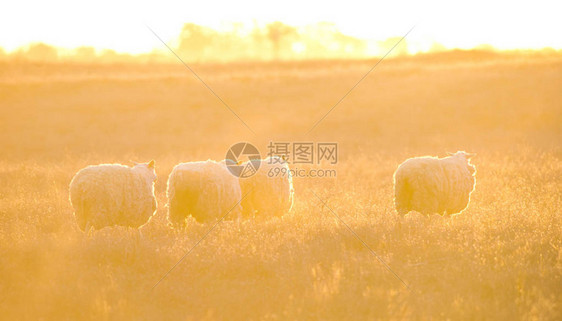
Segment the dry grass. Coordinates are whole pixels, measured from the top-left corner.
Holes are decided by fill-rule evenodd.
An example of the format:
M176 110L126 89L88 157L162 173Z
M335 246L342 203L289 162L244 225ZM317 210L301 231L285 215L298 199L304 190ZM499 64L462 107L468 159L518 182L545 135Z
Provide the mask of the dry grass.
M179 319L196 320L269 319L497 319L556 320L562 315L562 212L561 187L562 59L527 59L523 56L518 59L473 60L468 63L417 58L384 61L310 136L304 134L369 68L372 61L195 66L200 75L258 133L254 137L180 65L4 65L0 77L0 269L0 319ZM211 226L192 223L185 231L170 230L165 222L165 182L172 166L181 161L222 158L230 144L247 139L265 151L268 141L338 141L340 157L337 179L297 179L295 211L283 218L266 221L223 222L152 292L151 287ZM158 213L144 229L141 240L122 228L103 229L89 237L78 231L66 193L72 175L87 164L156 159L159 178L156 188L159 205ZM392 172L404 158L415 155L438 154L459 149L477 152L477 187L468 211L451 219L397 218L392 203ZM317 194L412 287L408 292L312 194Z

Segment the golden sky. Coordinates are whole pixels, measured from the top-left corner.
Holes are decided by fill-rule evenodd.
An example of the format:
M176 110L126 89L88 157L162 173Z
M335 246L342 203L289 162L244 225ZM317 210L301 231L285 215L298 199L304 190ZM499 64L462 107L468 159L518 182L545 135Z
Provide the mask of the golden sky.
M293 26L306 26L321 22L332 22L341 33L368 40L379 40L402 35L415 25L415 29L407 38L410 52L427 51L436 42L448 48L473 48L486 43L500 49L538 49L546 47L562 49L562 21L559 17L561 6L554 1L540 1L513 3L509 1L468 1L461 4L450 1L361 1L349 0L336 2L291 0L280 2L246 0L232 1L112 1L106 0L79 2L66 0L44 1L24 1L5 2L0 9L0 47L12 51L31 42L41 42L65 48L92 46L98 49L111 49L125 53L141 53L162 48L162 44L148 31L145 25L149 25L166 41L173 43L185 22L191 22L221 30L227 30L232 27L232 23L241 23L248 29L275 21L280 21Z

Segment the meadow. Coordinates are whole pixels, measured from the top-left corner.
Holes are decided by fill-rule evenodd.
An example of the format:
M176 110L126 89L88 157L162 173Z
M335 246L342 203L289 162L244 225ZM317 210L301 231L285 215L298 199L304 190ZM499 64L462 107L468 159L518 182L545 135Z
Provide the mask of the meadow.
M255 136L181 64L103 64L0 62L0 320L96 319L227 320L445 320L559 320L562 316L562 67L562 54L549 55L454 52L386 59L309 134L309 129L370 69L377 60L195 64L190 67L255 131ZM339 158L336 178L295 178L295 207L282 218L222 222L153 290L157 282L213 225L191 222L184 230L170 229L166 220L166 178L177 162L223 158L231 144L249 140L265 154L269 141L338 142ZM139 236L124 228L108 228L86 235L78 229L68 197L68 183L78 170L90 164L144 161L156 159L158 211ZM409 156L440 155L459 150L476 152L477 182L468 210L452 218L411 216L402 219L394 211L392 174L398 165ZM334 212L411 287L407 289L335 216Z

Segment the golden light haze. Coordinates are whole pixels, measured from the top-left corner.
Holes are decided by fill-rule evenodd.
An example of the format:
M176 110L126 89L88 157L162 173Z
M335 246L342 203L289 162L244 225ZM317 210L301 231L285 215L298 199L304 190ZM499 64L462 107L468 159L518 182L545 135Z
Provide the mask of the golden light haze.
M468 49L486 45L502 50L523 49L562 48L562 39L558 34L562 27L562 22L557 15L557 3L547 1L536 1L531 5L523 2L513 3L509 1L474 1L460 5L445 1L418 2L414 1L384 2L353 1L337 2L318 2L288 1L281 3L254 1L220 2L148 1L98 1L87 4L61 0L49 2L31 1L17 1L6 3L0 13L0 30L5 30L0 41L0 46L10 53L23 46L39 42L69 50L84 46L91 47L100 52L106 49L128 54L139 54L163 50L162 45L147 29L146 24L152 28L166 41L173 45L178 45L178 36L185 23L192 23L221 32L231 33L235 29L239 35L250 35L252 30L279 21L305 32L308 27L323 23L333 24L338 33L365 41L368 47L359 53L364 57L378 55L380 50L375 43L394 37L401 36L415 24L415 30L407 37L409 53L427 52L439 44L440 48L451 49L455 48ZM295 43L295 52L303 49L303 44Z
M0 13L0 127L0 320L335 320L561 320L562 312L562 57L560 10L550 2L515 3L478 1L455 4L443 1L361 2L251 1L119 2L101 1L3 2ZM247 217L201 222L188 215L185 228L170 227L168 203L179 193L168 193L168 178L179 163L224 159L229 147L241 142L253 144L264 159L272 142L292 143L289 153L295 154L295 143L337 145L336 162L329 162L315 153L316 164L289 162L294 174L291 210L279 195L290 195L290 184L261 198L240 199L241 209L255 208ZM422 176L411 172L394 182L399 165L416 156L438 156L461 150L477 154L467 163L455 163L460 172L428 169L427 181L436 182L422 194L411 182ZM117 172L128 173L133 161L141 163L142 176L130 175L139 191L111 172L89 182L73 205L69 199L71 180L89 165L114 164ZM188 204L200 191L209 191L208 205L239 195L235 178L225 194L186 174L192 185L177 203ZM426 212L445 209L442 200L461 200L445 212L457 211L469 195L469 206L457 216L421 215L420 199L427 200ZM80 229L98 212L105 212L95 226L145 224L138 231L122 226L109 226L86 234ZM456 173L475 173L475 191L454 189ZM415 24L415 28L387 59L378 59ZM185 66L147 29L148 24L185 62ZM219 206L208 206L200 210L211 217ZM153 164L157 177L152 195ZM84 216L74 214L82 203ZM334 175L311 175L321 170Z
M115 320L119 319L210 320L484 320L558 320L562 310L562 211L561 90L562 60L559 55L546 59L514 59L503 53L452 52L385 60L308 136L302 136L376 61L370 60L201 65L192 66L258 135L254 136L180 64L49 64L0 62L1 155L0 160L0 318L11 320ZM265 153L269 140L338 142L341 151L336 178L300 178L294 180L294 209L282 218L261 221L221 222L154 291L149 290L213 225L191 222L184 231L168 227L166 181L176 163L221 158L233 143L249 140ZM78 229L67 188L75 172L91 164L128 163L132 160L156 160L158 213L142 230L143 238L135 240L125 228L109 227L89 236ZM439 155L461 149L476 152L477 183L467 210L456 218L404 219L394 209L392 176L398 165L410 156ZM316 194L413 288L410 293L332 214L312 193Z

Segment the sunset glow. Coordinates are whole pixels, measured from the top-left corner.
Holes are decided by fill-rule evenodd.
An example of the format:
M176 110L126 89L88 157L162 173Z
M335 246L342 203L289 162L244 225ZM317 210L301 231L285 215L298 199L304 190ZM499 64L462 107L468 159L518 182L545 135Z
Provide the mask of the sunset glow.
M530 6L524 3L515 4L509 1L492 2L480 0L457 6L448 1L420 2L416 1L380 2L346 1L344 6L340 3L329 3L320 5L316 2L288 1L274 5L261 1L218 2L214 1L193 3L178 1L142 2L132 1L117 2L102 0L84 6L72 1L60 0L51 2L23 1L5 3L0 13L0 28L5 31L0 40L0 47L9 52L33 42L40 42L67 49L90 45L97 50L111 49L121 53L139 54L163 49L144 26L149 24L166 42L175 43L184 23L193 23L220 31L230 31L235 24L247 31L277 21L302 29L321 22L332 23L337 30L346 35L368 41L379 41L402 35L415 24L417 29L408 37L408 51L412 53L429 51L433 48L459 48L468 49L486 45L502 50L521 49L562 48L562 38L558 35L562 27L562 21L558 16L557 4L549 1L539 1ZM296 51L303 50L299 44L293 44Z

